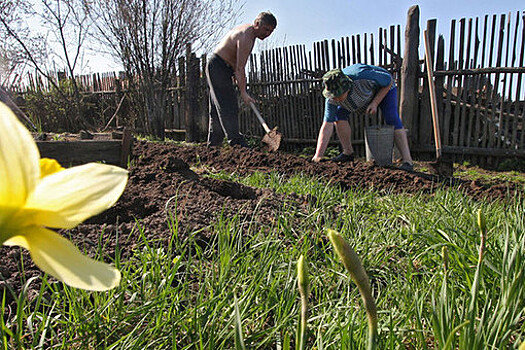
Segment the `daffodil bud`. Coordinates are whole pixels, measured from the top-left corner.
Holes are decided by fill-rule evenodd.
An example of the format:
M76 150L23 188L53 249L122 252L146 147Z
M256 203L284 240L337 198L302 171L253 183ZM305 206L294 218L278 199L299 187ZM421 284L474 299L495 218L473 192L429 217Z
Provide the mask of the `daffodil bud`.
M298 287L301 294L307 296L309 292L309 286L308 269L303 255L301 255L298 260L297 263L297 271Z
M483 214L481 209L479 209L477 213L477 223L481 233L483 236L486 232L486 220L484 215Z
M448 250L447 246L443 246L442 249L442 255L443 263L445 271L447 271L448 267L449 258L448 255Z
M375 346L377 334L377 310L374 297L371 292L371 287L367 275L359 258L355 252L339 233L331 229L327 229L328 236L337 254L342 261L347 270L358 287L367 313L369 329L369 349L373 349Z

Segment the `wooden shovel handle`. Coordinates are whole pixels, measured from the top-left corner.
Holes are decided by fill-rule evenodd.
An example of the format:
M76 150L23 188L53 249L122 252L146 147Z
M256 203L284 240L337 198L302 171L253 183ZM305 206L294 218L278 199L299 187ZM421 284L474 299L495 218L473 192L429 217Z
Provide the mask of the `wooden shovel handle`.
M433 65L432 58L430 52L428 33L425 29L424 34L425 51L427 72L428 81L430 96L432 117L433 123L434 135L436 146L436 156L438 159L441 158L442 151L441 142L438 111L437 108L437 102L434 82L433 77Z
M264 120L260 113L256 107L253 102L250 102L250 105L252 109L256 115L259 121L263 127L266 133L269 133L271 130Z

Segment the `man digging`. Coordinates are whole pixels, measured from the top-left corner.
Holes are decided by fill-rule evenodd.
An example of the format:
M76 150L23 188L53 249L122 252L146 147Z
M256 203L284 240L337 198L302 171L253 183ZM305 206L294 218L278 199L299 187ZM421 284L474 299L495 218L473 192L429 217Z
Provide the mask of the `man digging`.
M216 48L206 67L207 80L210 90L210 108L208 140L208 146L221 146L225 135L230 145L239 145L245 147L249 147L243 135L239 132L238 113L238 104L233 81L235 79L243 101L248 105L256 101L246 91L247 82L245 68L249 56L253 48L256 38L263 40L271 34L277 25L275 16L268 12L263 12L258 15L253 24L244 24L236 27L229 31Z

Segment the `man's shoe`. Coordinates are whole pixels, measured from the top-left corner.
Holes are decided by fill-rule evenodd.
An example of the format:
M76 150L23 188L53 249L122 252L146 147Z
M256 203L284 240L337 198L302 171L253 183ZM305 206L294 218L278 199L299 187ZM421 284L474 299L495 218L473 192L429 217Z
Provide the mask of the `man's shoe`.
M337 156L331 159L334 162L341 162L339 163L348 162L353 162L354 160L354 154L347 155L343 153L342 153Z
M399 169L407 171L413 171L413 164L407 162L403 162L405 163L402 163L400 167L399 168Z

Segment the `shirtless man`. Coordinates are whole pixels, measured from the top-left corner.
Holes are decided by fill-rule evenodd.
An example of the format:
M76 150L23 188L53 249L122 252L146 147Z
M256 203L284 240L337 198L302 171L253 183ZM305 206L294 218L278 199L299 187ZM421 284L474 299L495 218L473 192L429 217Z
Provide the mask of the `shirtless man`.
M226 136L230 145L239 145L248 147L243 135L239 133L238 112L238 104L233 82L234 77L242 98L247 105L255 101L246 91L247 82L245 68L249 56L253 48L256 38L263 40L271 34L277 25L276 18L270 12L261 12L252 24L244 24L236 27L229 31L216 48L206 67L207 80L210 90L210 113L209 122L208 145L213 146L220 146Z

